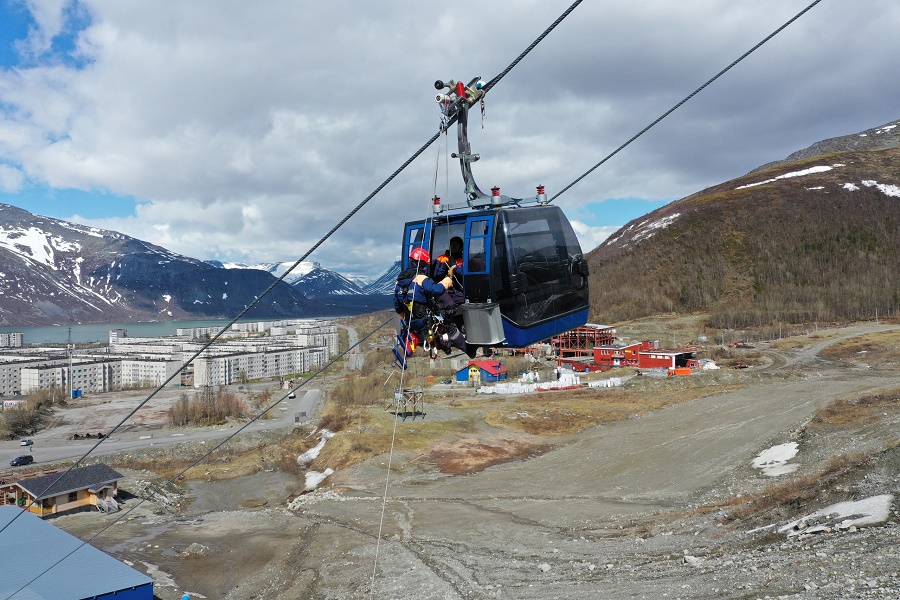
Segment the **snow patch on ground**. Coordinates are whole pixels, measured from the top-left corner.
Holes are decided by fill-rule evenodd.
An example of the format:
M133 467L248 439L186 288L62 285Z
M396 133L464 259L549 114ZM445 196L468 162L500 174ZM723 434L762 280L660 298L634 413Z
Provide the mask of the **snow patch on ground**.
M760 452L755 459L751 463L754 468L761 469L763 473L768 476L773 477L793 472L800 466L796 464L792 465L785 464L797 454L798 443L792 442L783 444L777 445Z
M863 180L860 185L867 187L873 187L890 197L896 197L900 198L900 186L892 184L881 184L873 180ZM843 189L850 191L856 191L862 189L857 185L849 182L842 185Z
M163 571L156 565L142 561L142 564L145 566L147 575L154 580L154 585L165 587L177 588L178 587L171 575Z
M331 468L327 468L322 472L310 471L305 474L305 484L304 491L313 491L329 476L335 471Z
M782 533L787 532L789 537L803 533L829 532L835 530L841 530L885 523L889 518L891 506L894 496L889 494L870 497L857 501L845 501L826 507L780 527L778 531Z
M304 465L311 463L320 453L329 439L330 439L336 434L324 428L320 433L320 442L315 447L311 448L298 456L297 461L299 464Z

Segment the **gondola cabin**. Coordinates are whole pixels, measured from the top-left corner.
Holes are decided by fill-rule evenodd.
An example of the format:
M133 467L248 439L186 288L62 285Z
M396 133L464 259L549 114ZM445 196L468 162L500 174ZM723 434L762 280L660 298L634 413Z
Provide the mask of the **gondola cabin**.
M586 323L588 318L587 264L572 228L559 206L539 206L478 210L452 215L444 215L405 224L402 253L404 270L409 266L409 253L419 245L436 257L447 249L451 237L458 236L463 239L463 291L465 299L462 309L467 341L473 345L524 347Z
M470 165L480 157L472 153L467 134L467 117L469 108L484 98L484 83L477 77L469 83L435 81L435 87L439 92L435 98L442 111L443 131L456 121L458 133L458 157L465 186L465 202L444 207L435 196L432 218L405 224L401 253L404 271L409 267L409 255L415 247L424 247L434 258L449 248L451 237L461 237L464 242L462 261L464 302L461 306L467 344L478 346L496 346L525 347L586 323L588 316L588 267L573 229L561 209L549 203L542 185L537 187L537 194L531 198L511 198L500 194L499 188L492 188L490 195L483 193L474 181Z

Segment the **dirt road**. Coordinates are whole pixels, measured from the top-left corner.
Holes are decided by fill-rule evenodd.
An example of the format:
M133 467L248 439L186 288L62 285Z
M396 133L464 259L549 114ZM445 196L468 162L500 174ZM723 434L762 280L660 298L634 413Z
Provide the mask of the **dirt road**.
M36 464L49 463L79 458L97 444L91 455L100 456L152 446L160 446L202 440L216 440L231 434L243 424L237 423L215 427L189 427L173 429L168 427L168 409L185 393L192 394L196 390L177 387L163 389L122 425L105 439L72 439L74 434L109 434L134 408L147 399L150 391L115 392L83 398L64 409L58 409L50 419L51 426L32 436L33 448L30 452L34 457ZM271 410L272 418L248 424L244 432L267 431L291 426L299 415L304 421L316 413L322 396L317 388L304 388L298 391L295 398L286 398ZM7 441L0 446L0 465L8 464L13 457L28 452L28 448L18 446L18 441ZM279 390L273 401L288 394L288 390Z

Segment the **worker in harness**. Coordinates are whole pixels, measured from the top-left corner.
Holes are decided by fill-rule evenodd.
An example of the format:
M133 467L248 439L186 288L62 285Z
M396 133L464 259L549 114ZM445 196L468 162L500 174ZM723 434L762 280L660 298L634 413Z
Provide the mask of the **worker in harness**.
M451 273L451 268L455 268L451 274L452 284L439 299L443 309L450 310L455 308L464 302L464 297L462 283L462 273L463 241L461 237L455 236L449 240L449 249L434 261L433 270L433 276L438 282Z
M406 357L411 356L419 342L426 341L448 354L455 348L466 351L466 339L451 318L444 320L442 312L442 307L438 299L454 286L452 277L455 266L448 269L447 273L440 281L436 281L427 275L431 267L430 254L424 248L416 247L410 253L410 267L399 274L395 287L394 302L395 310L401 317L401 330L394 353L400 365L406 369Z

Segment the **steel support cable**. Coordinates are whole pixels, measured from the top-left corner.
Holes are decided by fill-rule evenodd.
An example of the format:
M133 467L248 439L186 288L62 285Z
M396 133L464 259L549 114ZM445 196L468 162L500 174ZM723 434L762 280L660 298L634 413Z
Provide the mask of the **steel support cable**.
M286 399L288 395L287 393L278 400L258 413L255 417L227 436L222 441L160 486L154 486L157 490L176 481L189 470L202 462L212 454L227 443ZM146 501L145 497L141 498L134 506L123 512L112 521L86 540L81 541L78 545L17 590L2 600L9 600L47 573L82 547L88 544ZM318 371L298 385L294 391L301 388L329 369L332 365L336 363L393 320L393 316L360 339L355 344L323 366Z
M652 122L576 179L550 198L547 202L551 202L575 185L614 156L703 90L778 34L823 0L815 0L810 4L722 70Z
M500 73L485 84L482 89L486 93L495 85L507 74L528 54L579 5L581 4L583 0L577 0L571 5L526 48L515 60Z

